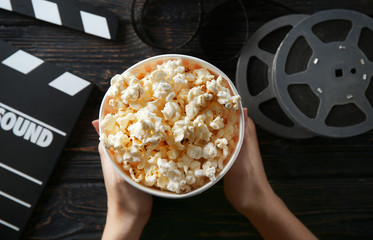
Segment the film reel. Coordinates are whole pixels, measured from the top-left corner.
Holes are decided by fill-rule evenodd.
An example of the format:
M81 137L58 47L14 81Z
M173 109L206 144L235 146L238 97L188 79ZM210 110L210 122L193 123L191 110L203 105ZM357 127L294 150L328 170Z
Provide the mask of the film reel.
M284 39L275 56L273 71L273 78L277 97L281 106L293 121L318 135L330 137L348 137L360 134L373 128L373 86L372 82L373 62L373 19L360 13L348 10L328 10L312 15L295 26Z
M286 35L295 25L307 17L309 15L295 14L277 18L265 24L254 33L248 41L242 52L237 64L236 81L244 106L248 108L249 116L262 128L274 134L282 137L298 139L309 138L313 136L304 129L300 127L290 120L282 110L277 100L271 78L272 67L275 54L279 46Z

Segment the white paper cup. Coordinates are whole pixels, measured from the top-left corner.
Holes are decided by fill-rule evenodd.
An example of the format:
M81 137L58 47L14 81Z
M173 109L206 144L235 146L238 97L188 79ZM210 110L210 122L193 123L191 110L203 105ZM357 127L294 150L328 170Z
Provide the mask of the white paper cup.
M244 115L241 101L239 101L239 106L238 110L239 118L239 129L237 129L238 139L234 151L230 150L230 155L226 158L229 158L221 172L216 175L216 180L207 182L205 185L186 193L177 193L160 190L154 187L149 187L134 181L115 160L115 159L105 148L105 153L112 165L121 177L132 186L145 192L152 195L165 198L176 199L191 197L204 192L215 184L226 174L233 164L237 157L242 145L244 134ZM156 66L170 60L182 59L183 65L193 69L202 67L207 69L216 77L220 75L229 85L230 89L234 95L239 95L235 87L229 78L220 70L218 68L207 62L198 58L186 55L174 54L168 54L164 55L159 55L144 60L127 69L125 72L150 72L154 70ZM108 93L106 93L102 101L99 114L100 132L102 132L101 123L106 114L110 112L110 107L108 104Z

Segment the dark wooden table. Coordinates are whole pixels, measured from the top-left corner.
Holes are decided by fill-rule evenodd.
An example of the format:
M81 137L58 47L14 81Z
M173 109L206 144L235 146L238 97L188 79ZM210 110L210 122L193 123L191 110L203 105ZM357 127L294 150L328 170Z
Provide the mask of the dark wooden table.
M60 27L20 15L0 10L0 38L5 41L94 83L95 87L43 193L23 235L23 239L100 239L104 227L106 214L106 195L97 148L98 137L90 122L97 118L100 102L109 85L111 77L143 59L164 52L152 49L141 41L135 33L129 21L130 0L81 0L113 11L119 16L120 24L117 41L105 40L76 31ZM318 137L305 140L289 140L274 136L258 128L258 134L265 167L269 180L275 191L295 214L321 239L373 239L373 131L368 132L359 136L342 139L330 139ZM142 239L262 239L248 221L231 207L224 197L222 181L211 189L199 196L182 200L171 200L155 198L152 216L143 233ZM311 1L299 0L246 1L250 18L250 34L262 25L275 17L292 13L301 13L310 14L324 9L339 8L353 9L373 17L373 0L315 0ZM174 52L183 53L204 58L197 41ZM227 64L218 65L234 80L236 59Z

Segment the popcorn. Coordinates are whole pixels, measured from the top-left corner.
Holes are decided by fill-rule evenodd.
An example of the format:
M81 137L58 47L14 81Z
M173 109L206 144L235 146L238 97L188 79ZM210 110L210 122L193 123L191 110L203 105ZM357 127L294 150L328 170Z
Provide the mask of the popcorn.
M112 146L117 149L122 147L122 140L123 138L127 138L129 137L122 132L120 131L113 135L109 135L107 138L107 144L108 146Z
M223 80L221 76L219 76L216 80L212 80L206 83L206 86L208 90L216 94L218 98L218 102L223 105L227 108L229 109L233 107L234 111L238 109L238 101L240 100L240 96L231 96L229 89L224 87L223 84Z
M213 159L218 155L218 151L214 144L210 142L211 143L206 144L203 148L202 157L206 159Z
M195 74L197 78L195 82L195 84L199 85L200 84L204 83L211 80L215 78L207 69L203 68L199 69L197 69L193 71Z
M218 173L224 168L225 162L230 152L234 150L236 129L238 129L238 108L240 97L231 95L230 90L221 76L216 77L209 70L202 68L191 70L184 66L182 60L170 60L159 65L152 71L148 73L125 73L113 76L108 94L108 103L113 110L105 115L101 122L102 133L100 139L113 155L115 160L133 180L146 186L177 193L188 192L200 187L210 181L214 181Z
M168 151L167 154L168 158L174 160L178 158L178 154L179 155L177 150L176 149L172 149Z
M140 162L142 160L143 156L143 155L139 149L135 146L133 146L128 148L127 148L124 153L122 157L124 162L132 162L130 163Z
M219 116L217 117L210 123L210 127L214 129L214 130L218 130L224 127L225 126L224 123L224 119Z
M180 108L178 104L174 102L167 102L165 105L164 109L162 111L163 115L165 118L166 119L174 122L178 120L180 116Z
M215 177L216 167L209 161L208 161L204 163L203 168L204 175L207 177L212 181L216 180L215 179Z
M111 114L107 114L109 115L106 115L101 124L102 129L106 132L111 132L116 126L115 121L116 123L116 121L115 117Z
M135 114L131 113L128 113L128 114L122 117L119 117L115 120L119 126L122 131L126 131L127 127L129 126L131 121L135 121L136 119L136 118ZM114 121L113 124L115 124Z
M127 104L131 101L133 102L141 98L144 93L144 89L141 85L139 81L136 79L132 79L130 82L129 86L123 91L122 92L121 98L125 104Z
M219 138L221 139L217 139L215 142L215 145L223 151L223 157L229 156L228 155L228 143L227 139L223 138Z
M191 144L188 144L187 151L187 156L194 159L200 159L202 156L202 148L200 146L196 146Z

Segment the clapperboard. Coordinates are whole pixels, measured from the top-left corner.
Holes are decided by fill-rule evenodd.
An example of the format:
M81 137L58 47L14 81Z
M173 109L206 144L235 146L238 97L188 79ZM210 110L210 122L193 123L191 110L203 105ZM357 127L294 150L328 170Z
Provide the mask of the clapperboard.
M63 26L84 32L93 35L107 39L115 39L117 32L119 22L118 18L114 13L103 8L99 8L86 3L81 3L76 0L0 0L0 8L10 11L18 13L44 21L61 26Z
M37 202L73 128L92 89L93 84L58 67L0 40L0 239L18 239Z

